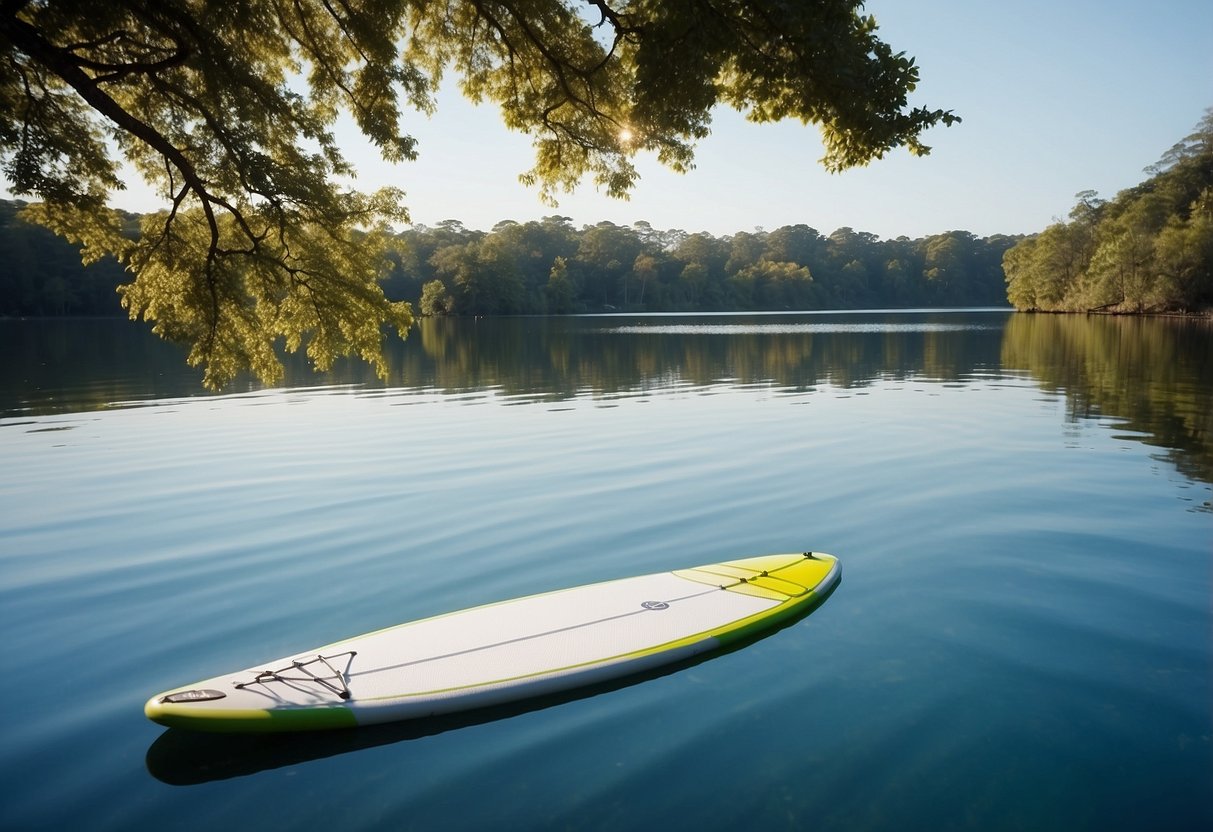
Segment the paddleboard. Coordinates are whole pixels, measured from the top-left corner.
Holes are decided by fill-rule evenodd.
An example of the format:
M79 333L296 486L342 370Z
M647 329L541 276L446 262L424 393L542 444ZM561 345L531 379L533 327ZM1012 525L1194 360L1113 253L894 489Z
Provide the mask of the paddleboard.
M145 715L156 723L175 728L225 732L301 731L359 726L445 714L559 692L659 668L755 635L819 604L841 578L837 558L818 552L755 557L594 584L496 603L402 624L157 694L146 702Z

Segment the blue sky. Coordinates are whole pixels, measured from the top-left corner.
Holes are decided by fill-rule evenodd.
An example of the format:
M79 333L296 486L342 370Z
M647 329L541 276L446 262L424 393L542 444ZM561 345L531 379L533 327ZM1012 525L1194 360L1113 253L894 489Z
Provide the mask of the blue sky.
M752 125L727 108L714 114L713 134L698 146L696 169L687 175L673 174L648 157L638 160L642 177L629 201L611 200L587 183L552 209L516 180L532 163L529 137L507 131L492 106L472 106L448 84L433 118L414 114L407 130L420 140L420 160L395 166L383 164L350 127L341 129L364 191L386 184L404 188L413 221L431 225L449 218L486 230L502 219L524 221L555 213L570 217L576 226L607 220L626 225L643 219L654 226L720 235L805 222L826 234L843 225L889 238L964 229L980 235L1030 233L1069 213L1075 192L1093 188L1106 198L1144 178L1143 170L1192 129L1213 102L1213 4L1207 0L1002 0L870 0L865 9L876 17L884 40L916 57L922 78L911 104L954 110L964 122L926 134L933 154L919 159L901 150L863 169L828 175L817 162L823 152L816 128L795 123ZM156 197L135 182L114 203L138 212L158 208Z

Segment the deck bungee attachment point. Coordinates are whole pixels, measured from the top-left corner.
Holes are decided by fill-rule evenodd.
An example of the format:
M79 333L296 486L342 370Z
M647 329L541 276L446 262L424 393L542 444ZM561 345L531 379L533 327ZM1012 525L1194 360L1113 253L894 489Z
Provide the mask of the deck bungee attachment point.
M266 685L272 683L281 683L298 689L302 689L299 683L316 683L344 700L352 698L346 680L353 658L358 654L355 650L329 656L319 655L306 661L295 660L288 665L279 669L258 671L252 680L233 684L236 689L246 689L256 685ZM339 671L330 664L330 660L348 656L344 671ZM318 675L310 670L308 666L320 664L328 671L328 675ZM306 675L300 676L283 675L293 671L298 671Z

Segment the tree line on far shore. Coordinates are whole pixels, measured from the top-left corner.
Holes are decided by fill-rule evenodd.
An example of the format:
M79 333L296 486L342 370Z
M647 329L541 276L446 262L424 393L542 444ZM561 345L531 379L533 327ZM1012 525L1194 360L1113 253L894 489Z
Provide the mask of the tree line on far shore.
M391 264L382 286L390 299L410 301L424 315L564 314L611 311L727 311L1001 305L1007 302L1001 258L1020 238L999 235L982 239L962 230L916 239L881 240L873 234L841 228L826 236L803 224L723 236L656 229L643 221L627 227L607 222L575 228L568 217L550 216L536 222L501 221L489 232L470 229L453 219L432 227L414 226L396 235L389 254ZM0 315L18 316L122 315L114 288L129 278L112 259L81 267L78 248L20 217L21 202L0 201ZM133 235L138 227L138 215L129 215L126 225Z
M19 214L26 203L0 199L0 316L115 316L124 314L115 288L130 278L114 258L106 258L86 266L82 265L80 246L72 244L45 227L24 221ZM130 214L123 217L124 232L133 237L138 234L138 216Z
M841 228L826 236L803 224L768 231L741 232L725 237L658 229L642 221L626 227L607 222L575 229L567 218L554 216L526 223L500 222L488 233L467 230L456 221L409 229L400 235L399 264L384 288L390 296L417 298L422 315L560 314L609 311L729 311L997 305L1006 304L1000 258L1016 240L1008 237L979 238L963 230L917 239L881 240L872 234Z

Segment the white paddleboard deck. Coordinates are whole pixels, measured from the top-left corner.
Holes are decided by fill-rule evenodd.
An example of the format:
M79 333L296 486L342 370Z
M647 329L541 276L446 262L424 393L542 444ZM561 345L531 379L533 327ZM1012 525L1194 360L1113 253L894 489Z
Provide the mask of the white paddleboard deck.
M392 627L159 694L148 701L144 709L149 719L166 726L211 731L265 731L310 730L372 724L428 716L492 705L579 687L676 662L760 632L813 607L831 591L841 576L837 558L819 552L758 557L594 584L482 606Z

